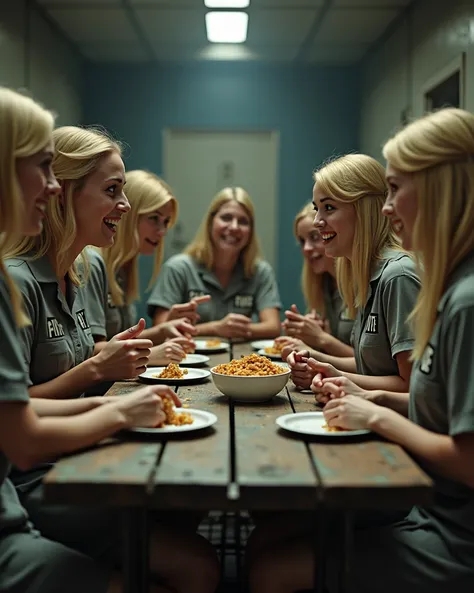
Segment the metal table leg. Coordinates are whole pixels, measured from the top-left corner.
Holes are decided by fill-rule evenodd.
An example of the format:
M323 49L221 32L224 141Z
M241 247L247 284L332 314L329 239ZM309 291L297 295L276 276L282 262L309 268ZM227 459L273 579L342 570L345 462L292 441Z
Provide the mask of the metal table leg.
M123 510L123 589L124 593L147 593L149 585L149 538L147 518L147 513L146 509L138 508L128 508Z

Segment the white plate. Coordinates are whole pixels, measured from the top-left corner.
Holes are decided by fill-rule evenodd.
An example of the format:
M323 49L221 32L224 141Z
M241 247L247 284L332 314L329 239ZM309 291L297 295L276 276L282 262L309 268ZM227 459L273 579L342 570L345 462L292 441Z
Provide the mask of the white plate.
M206 345L206 340L199 339L194 341L196 345L195 349L197 353L198 352L211 353L225 352L229 350L229 343L223 340L219 346L210 347Z
M138 427L129 429L130 431L139 433L154 434L185 432L200 430L211 426L217 422L217 416L214 414L203 410L193 409L184 409L178 408L177 412L183 412L190 413L193 418L194 422L190 424L178 426L169 425L162 428L140 428Z
M188 373L181 379L167 379L159 378L153 375L158 375L167 367L150 367L138 377L143 382L148 383L170 385L182 385L199 383L205 381L210 375L210 371L203 369L191 368L187 369Z
M338 439L356 436L366 435L372 432L368 430L359 430L328 432L323 426L326 422L323 413L315 411L316 412L307 412L286 414L277 418L276 422L279 427L291 432L299 434L321 436L333 439Z
M179 363L181 367L189 367L200 366L206 363L210 360L208 356L203 355L199 354L187 354L187 356Z
M257 351L257 354L268 357L269 358L273 360L282 360L281 354L274 354L268 353L263 349L261 349Z
M267 347L272 347L274 344L274 340L270 340L266 339L268 340L260 340L254 341L250 344L253 349L258 351Z

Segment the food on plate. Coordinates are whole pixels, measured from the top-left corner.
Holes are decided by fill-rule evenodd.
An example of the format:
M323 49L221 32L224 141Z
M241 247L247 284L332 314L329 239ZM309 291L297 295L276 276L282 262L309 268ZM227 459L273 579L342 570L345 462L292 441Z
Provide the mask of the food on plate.
M213 369L215 373L239 376L266 376L282 374L288 371L288 369L274 363L264 356L263 356L254 353L249 355L244 356L240 359L234 359L228 363L218 365Z
M276 342L274 342L272 346L268 346L264 348L264 350L266 354L275 355L281 355L284 345L285 344L280 344Z
M162 428L167 425L172 425L177 426L188 425L193 423L193 419L190 413L184 412L177 412L172 401L168 397L164 397L162 401L163 401L163 410L166 416L165 420L161 423L156 426L156 428Z
M323 423L322 428L328 432L342 432L346 430L342 428L335 426L330 426L326 424L324 424Z
M182 379L188 372L188 368L181 369L177 363L169 363L167 367L162 370L160 374L151 375L155 378L168 379Z
M206 347L209 348L213 348L220 347L221 345L221 340L216 338L214 339L207 339L205 342Z

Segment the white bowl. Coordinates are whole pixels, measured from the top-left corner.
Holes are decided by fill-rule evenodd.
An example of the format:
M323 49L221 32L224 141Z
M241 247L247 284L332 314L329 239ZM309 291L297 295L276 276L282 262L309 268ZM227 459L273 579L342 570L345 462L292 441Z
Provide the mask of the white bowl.
M288 369L281 374L264 376L250 376L228 375L214 372L215 367L210 369L211 375L215 385L223 394L239 402L262 402L270 399L281 391L286 385L290 375L290 370Z

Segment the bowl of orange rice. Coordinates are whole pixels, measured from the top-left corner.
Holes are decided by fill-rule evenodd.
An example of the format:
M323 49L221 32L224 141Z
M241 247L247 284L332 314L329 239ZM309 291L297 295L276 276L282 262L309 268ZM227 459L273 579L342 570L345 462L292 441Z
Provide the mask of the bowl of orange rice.
M290 375L290 370L284 366L273 363L266 357L254 353L239 359L235 359L228 363L218 365L210 369L211 374L214 384L221 393L236 401L243 402L261 402L269 400L280 392L286 385Z

